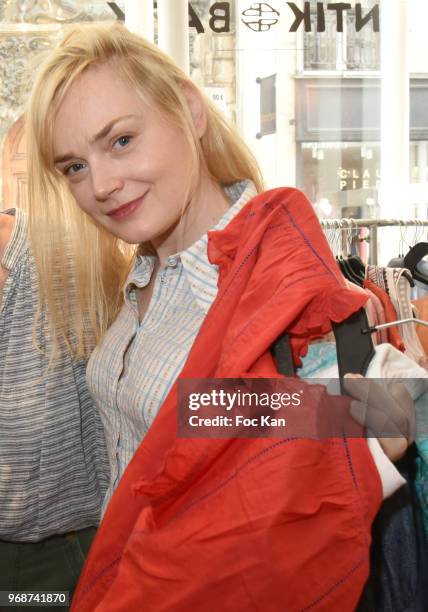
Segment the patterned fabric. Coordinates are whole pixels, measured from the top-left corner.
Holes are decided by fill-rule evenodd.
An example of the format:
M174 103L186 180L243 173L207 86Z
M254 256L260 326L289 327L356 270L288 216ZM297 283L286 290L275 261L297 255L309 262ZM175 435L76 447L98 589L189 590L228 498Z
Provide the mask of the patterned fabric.
M403 319L412 318L413 314L410 298L410 285L407 279L403 275L405 269L395 268L386 268L386 274L390 297L396 311L398 319ZM417 363L423 367L428 368L428 363L426 355L417 334L415 324L406 324L401 326L400 333L403 339L405 346L405 353Z
M383 290L388 293L388 287L386 278L386 274L385 272L386 268L380 266L372 265L366 265L366 272L365 277L376 285Z
M394 267L384 267L369 265L366 268L366 278L385 291L390 298L395 309L397 320L409 318L412 318L413 314L412 306L410 301L411 295L410 285L403 273L408 271L404 268ZM417 335L415 325L404 325L399 328L399 333L403 340L406 354L424 368L428 368L428 362L427 357ZM398 263L394 259L392 263Z
M88 385L104 423L111 469L111 480L104 504L105 508L119 480L137 448L147 432L182 368L197 334L208 311L217 294L217 267L209 263L207 254L208 236L204 235L185 251L169 257L165 267L158 272L154 285L152 298L144 319L140 325L135 292L135 287L144 287L149 283L156 259L152 256L139 256L124 288L125 303L117 318L93 353L88 364L87 377ZM227 224L256 193L255 186L249 182L241 182L227 190L227 195L235 203L225 214L214 229L223 229Z
M317 379L332 378L338 378L339 373L338 368L336 346L336 342L320 342L318 343L310 344L308 348L308 352L306 356L302 358L302 366L298 371L299 378L313 378Z
M386 323L385 314L382 304L380 300L373 292L366 288L365 290L369 295L370 301L374 308L376 313L376 318L378 326L379 325ZM377 338L377 344L388 342L388 334L386 329L381 329L374 334Z
M428 391L416 401L416 408L418 435L416 442L418 452L418 456L416 460L417 468L417 472L415 482L416 489L421 504L425 529L428 539Z
M15 214L16 221L12 235L3 255L1 265L9 271L3 293L3 301L0 313L0 493L0 539L17 542L38 541L50 536L98 525L101 504L108 482L108 467L101 421L93 406L85 381L85 364L82 360L73 362L69 354L63 350L54 363L51 370L47 372L47 359L32 344L32 328L38 300L37 279L34 263L27 241L27 221L23 212L18 209L7 214ZM37 340L42 349L45 345L45 320L43 319L37 333Z
M428 296L419 299L412 302L412 307L415 312L415 317L427 321L428 319ZM419 324L415 326L418 337L423 349L427 355L428 351L428 327Z
M380 300L384 310L386 322L388 323L397 321L397 314L390 298L386 291L378 286L370 280L366 279L364 282L364 288L368 289L374 293ZM398 326L392 326L387 328L387 337L389 342L398 349L404 352L405 348L403 341L398 330Z

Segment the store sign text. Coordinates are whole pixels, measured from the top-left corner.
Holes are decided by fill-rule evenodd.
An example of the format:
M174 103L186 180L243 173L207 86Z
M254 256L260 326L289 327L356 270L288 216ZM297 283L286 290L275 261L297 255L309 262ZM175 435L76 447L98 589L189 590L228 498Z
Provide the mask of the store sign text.
M305 32L312 32L314 20L315 32L326 32L326 18L327 12L335 13L337 33L343 32L344 18L345 11L352 10L353 6L348 2L332 2L327 3L321 2L316 2L316 15L311 14L311 2L305 1L303 5L303 9L299 8L295 2L283 2L291 11L290 16L295 18L288 31L295 32L302 26ZM279 22L280 12L266 2L255 2L243 11L241 20L243 24L253 31L258 32L266 32ZM230 2L214 2L209 8L209 15L208 26L215 33L230 33L231 13ZM380 17L379 4L375 4L364 16L362 3L355 3L355 30L358 32L371 23L374 32L380 32ZM189 1L189 27L195 28L198 34L205 32L204 25ZM119 20L124 21L125 15L116 2L108 2L109 6Z
M242 23L250 29L257 32L265 32L278 23L280 16L280 12L266 2L255 2L242 12ZM344 18L345 11L353 9L352 3L340 2L329 3L317 2L316 7L316 32L326 32L326 10L335 13L337 33L343 32ZM209 9L209 27L214 33L230 32L230 2L214 2ZM291 11L294 20L289 29L290 32L295 32L303 25L305 32L312 32L312 22L314 15L311 15L311 2L305 1L302 10L293 2L285 2ZM358 32L371 23L374 32L379 32L380 26L380 19L379 4L375 4L367 13L363 15L363 8L361 3L355 3L355 30ZM195 27L198 33L204 33L204 27L200 19L189 2L189 27Z
M343 33L344 16L344 12L352 9L351 3L342 2L328 3L326 7L323 2L317 2L317 23L316 32L326 32L326 10L335 12L336 16L336 24L337 32ZM355 3L355 30L358 32L371 22L374 32L379 32L380 27L379 8L379 4L374 5L370 11L363 15L363 8L361 3ZM296 32L303 22L305 32L312 32L311 13L311 2L304 2L304 6L303 10L299 9L294 2L287 2L287 4L294 14L295 20L290 29L290 32Z
M216 33L224 33L230 32L230 2L215 2L209 9L210 18L209 19L209 26L212 31ZM202 23L197 14L189 2L189 27L193 27L196 28L198 34L205 31Z
M338 172L340 190L370 189L379 186L380 176L380 169L376 169L374 178L370 170L366 169L361 173L356 169L350 169L340 168ZM377 179L374 186L373 184L373 178Z
M230 32L230 2L214 2L209 9L209 27L213 32L218 33ZM204 33L205 31L204 27L198 15L189 2L188 8L189 12L189 27L195 27L198 33ZM112 11L116 16L117 20L125 22L125 14L116 2L107 2L107 3Z

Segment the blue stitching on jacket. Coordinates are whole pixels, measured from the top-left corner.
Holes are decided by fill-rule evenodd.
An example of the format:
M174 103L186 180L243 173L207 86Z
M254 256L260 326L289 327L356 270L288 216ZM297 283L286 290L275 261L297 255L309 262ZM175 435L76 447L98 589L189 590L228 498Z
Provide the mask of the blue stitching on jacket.
M332 587L322 595L311 603L300 610L300 612L304 612L313 608L332 593L347 580L348 580L351 575L370 557L368 553L363 556L357 564L342 578L332 585Z
M281 204L281 208L282 208L294 227L300 234L308 247L316 257L326 269L330 275L334 278L338 285L341 285L337 275L333 272L318 253L300 226L295 222L294 218L287 208L286 208L284 204Z
M290 442L307 441L307 438L287 438L277 442L257 453L248 459L240 466L228 477L216 487L193 501L173 518L170 522L180 517L195 506L213 495L226 486L233 480L238 477L239 474L252 463L260 458L268 452L282 445ZM323 441L317 440L327 446L342 446L344 442L336 442L329 440ZM146 533L146 530L137 530L133 533ZM159 501L164 501L162 497Z
M244 464L237 468L233 474L215 488L192 502L178 514L174 518L171 522L180 517L195 506L213 495L226 486L237 477L240 472L260 457L283 444L304 440L306 438L289 438L277 442L266 448L247 460ZM115 565L120 562L123 554L106 565L97 575L96 574L88 584L86 588L81 594L81 600L90 591L95 587L96 583L100 581L111 569ZM361 564L368 555L364 556L350 572L331 587L326 593L303 609L302 612L308 610L330 594L344 582ZM329 446L347 446L345 438L339 442L328 440L322 443ZM142 534L147 533L146 529L134 530L131 535ZM355 477L352 469L353 481ZM350 449L346 449L348 453Z

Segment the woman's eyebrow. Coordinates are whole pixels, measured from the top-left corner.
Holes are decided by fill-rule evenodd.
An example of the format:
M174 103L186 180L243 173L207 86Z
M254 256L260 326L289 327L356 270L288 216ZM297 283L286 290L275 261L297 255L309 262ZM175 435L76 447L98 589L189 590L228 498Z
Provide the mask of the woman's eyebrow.
M124 120L131 118L137 118L137 115L126 115L115 118L110 121L98 132L90 139L89 143L93 144L97 142L107 136L116 124ZM67 153L54 159L54 164L63 163L72 159L78 158L79 156L72 153Z
M93 144L108 135L108 134L116 124L124 120L131 118L135 118L138 116L130 114L132 115L127 115L118 117L110 121L96 134L90 140L90 144Z

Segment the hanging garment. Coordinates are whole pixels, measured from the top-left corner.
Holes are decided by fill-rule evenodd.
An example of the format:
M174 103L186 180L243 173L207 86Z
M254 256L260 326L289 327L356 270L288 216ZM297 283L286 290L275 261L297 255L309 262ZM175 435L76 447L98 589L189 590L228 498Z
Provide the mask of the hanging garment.
M428 539L428 434L427 399L419 400L416 403L417 412L419 413L419 425L422 427L421 423L424 423L423 427L424 435L422 438L418 438L417 445L418 453L416 459L416 468L415 487L421 506L425 531Z
M366 279L372 282L378 287L387 293L388 293L388 287L386 279L385 268L380 266L370 264L366 266Z
M367 278L364 282L364 287L373 292L379 299L383 305L386 322L392 322L397 320L397 316L393 305L387 293L380 287ZM405 351L405 347L397 327L391 327L387 329L388 342L401 351Z
M354 283L345 278L345 282L347 287L352 290L361 294L367 296L367 300L364 305L364 309L366 313L368 324L371 327L379 325L380 321L379 321L377 308L374 303L372 299L375 295L367 289L365 289ZM379 332L372 335L372 340L374 344L379 344L381 341L381 336Z
M412 304L417 308L418 314L418 318L428 321L428 295L419 299L413 301ZM417 334L420 342L426 354L428 351L428 328L424 326L420 325L415 325Z
M373 525L371 556L371 571L369 579L357 608L357 612L388 612L392 611L425 612L428 608L428 552L426 536L424 529L420 504L415 487L417 452L414 444L402 459L395 464L408 483L399 489L395 494L384 501Z
M369 326L372 327L379 325L384 317L384 312L382 307L380 305L381 317L379 319L378 313L379 305L381 304L380 301L375 294L365 287L364 289L363 289L368 297L368 299L364 307L367 317ZM380 344L382 341L382 337L387 336L386 330L380 330L372 334L372 340L374 345ZM378 300L376 306L375 304L374 299ZM384 334L380 333L384 331Z
M96 611L189 612L241 612L254 608L269 612L309 609L338 612L355 608L368 575L371 523L381 503L381 483L366 441L360 438L327 440L289 439L195 439L177 438L177 387L176 383L122 478L111 501L82 574L73 605L75 612ZM367 299L346 289L311 205L301 193L292 189L276 189L257 196L221 231L209 233L209 255L211 262L219 266L219 292L201 328L180 377L185 378L279 376L269 348L285 329L289 332L294 363L299 363L311 339L321 337L331 329L331 320L340 322L359 309ZM349 409L349 397L332 399ZM288 379L292 386L305 384L297 379Z
M370 236L370 232L369 228L362 227L359 231L358 242L358 254L362 261L366 264L368 263L369 255L369 243L368 241Z
M398 319L403 319L412 318L413 314L410 297L410 285L407 279L404 275L405 269L401 268L385 268L388 289L388 293L394 306ZM428 362L427 357L416 332L414 324L403 325L400 331L405 347L405 353L418 364L425 368L428 368Z
M382 303L378 297L370 289L364 288L367 293L376 313L376 317L375 317L377 321L376 325L381 325L386 322L385 313ZM374 335L377 339L376 344L388 343L388 334L387 329L379 329Z
M336 349L336 343L333 341L310 344L306 356L302 358L302 365L298 372L299 377L303 379L337 379L339 376Z

